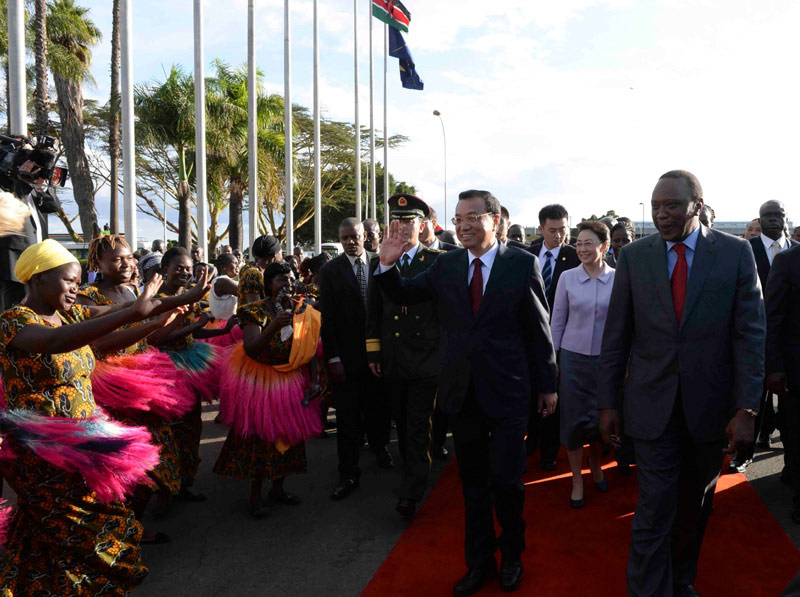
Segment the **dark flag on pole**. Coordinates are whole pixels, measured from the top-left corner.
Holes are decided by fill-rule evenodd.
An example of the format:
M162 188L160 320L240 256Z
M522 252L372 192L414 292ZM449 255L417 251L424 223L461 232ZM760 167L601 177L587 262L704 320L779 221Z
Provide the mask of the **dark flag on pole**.
M407 89L424 90L424 85L415 69L415 65L401 32L393 27L389 27L389 54L394 57L399 59L400 75L402 86Z

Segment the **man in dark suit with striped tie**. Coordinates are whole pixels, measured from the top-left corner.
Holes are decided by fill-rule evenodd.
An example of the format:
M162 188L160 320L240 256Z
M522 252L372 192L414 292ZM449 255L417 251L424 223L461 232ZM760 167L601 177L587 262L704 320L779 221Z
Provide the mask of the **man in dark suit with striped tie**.
M562 205L554 204L546 206L540 210L539 215L541 238L531 244L529 251L539 258L542 276L549 308L552 313L557 285L562 273L580 265L575 248L567 243L569 232L569 216L567 211ZM541 465L545 470L556 470L556 458L560 445L559 428L560 408L553 416L543 419L532 407L527 442L527 454L532 454L538 447L540 451Z
M333 395L337 418L337 445L340 481L331 494L332 499L341 500L358 488L361 472L358 463L364 432L381 468L393 468L392 459L387 449L390 434L391 408L389 400L379 391L377 381L369 370L366 351L366 308L369 273L368 265L371 255L364 250L364 227L356 218L347 218L339 225L339 237L345 253L326 263L320 271L320 309L322 316L322 335L323 348L333 388Z

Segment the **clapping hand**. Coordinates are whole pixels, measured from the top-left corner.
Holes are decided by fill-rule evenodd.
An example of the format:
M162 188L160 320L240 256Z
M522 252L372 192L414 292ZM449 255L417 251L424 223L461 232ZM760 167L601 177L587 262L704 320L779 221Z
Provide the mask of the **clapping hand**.
M210 282L211 272L207 266L202 266L198 276L196 285L189 290L186 294L186 298L192 300L189 302L197 302L203 299L211 287Z
M396 220L391 222L389 227L386 228L384 238L381 244L379 257L381 265L386 266L390 266L397 262L406 250L407 238L400 234L399 225L399 221Z
M165 327L170 324L174 322L179 316L185 315L188 310L188 306L181 306L174 309L166 312L160 315L156 320L160 327Z
M149 283L145 285L141 294L133 305L132 310L135 316L135 322L146 318L161 305L160 299L155 298L157 293L161 286L163 277L159 274L155 274Z

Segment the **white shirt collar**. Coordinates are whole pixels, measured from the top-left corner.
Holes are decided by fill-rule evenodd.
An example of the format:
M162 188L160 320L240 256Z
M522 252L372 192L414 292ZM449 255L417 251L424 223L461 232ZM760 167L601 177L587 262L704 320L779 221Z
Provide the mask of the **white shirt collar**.
M408 255L409 259L409 263L413 261L415 257L417 251L419 247L419 244L416 244L407 251L402 255L399 261L401 267L405 259L405 255Z
M361 255L357 257L353 257L345 253L345 255L349 261L351 265L351 267L356 268L356 259L360 257L365 266L369 264L369 259L365 250Z
M540 260L541 261L545 259L545 254L548 250L551 254L553 260L557 260L560 250L563 245L559 245L558 247L552 249L548 249L545 242L543 241L539 256Z
M700 234L700 230L702 225L698 225L698 227L683 240L675 242L671 241L666 241L666 249L668 253L671 250L673 246L680 243L686 245L691 251L695 252L698 239Z
M784 234L781 234L778 239L772 239L762 233L760 237L768 254L773 244L777 240L782 251L785 249L788 241Z
M438 237L435 237L433 242L431 244L427 245L427 248L437 250L441 249L440 248L440 242Z
M468 250L468 259L469 257L468 265L472 264L475 258L479 258L484 266L491 270L494 261L497 255L499 248L499 244L495 239L495 241L491 248L483 255L479 257L474 254Z

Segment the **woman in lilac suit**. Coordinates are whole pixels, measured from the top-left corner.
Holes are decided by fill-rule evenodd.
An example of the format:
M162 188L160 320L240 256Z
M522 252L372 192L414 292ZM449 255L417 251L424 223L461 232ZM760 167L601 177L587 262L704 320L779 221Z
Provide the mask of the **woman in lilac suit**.
M599 416L596 397L599 355L615 271L604 260L609 247L609 228L599 220L579 223L576 250L582 265L562 273L556 291L551 324L554 347L559 353L559 392L561 407L560 438L567 451L573 481L570 499L570 507L581 508L584 504L584 490L581 472L583 463L583 447L588 441L591 455L589 464L596 489L602 493L607 491L608 485L600 465L602 446L599 430Z

